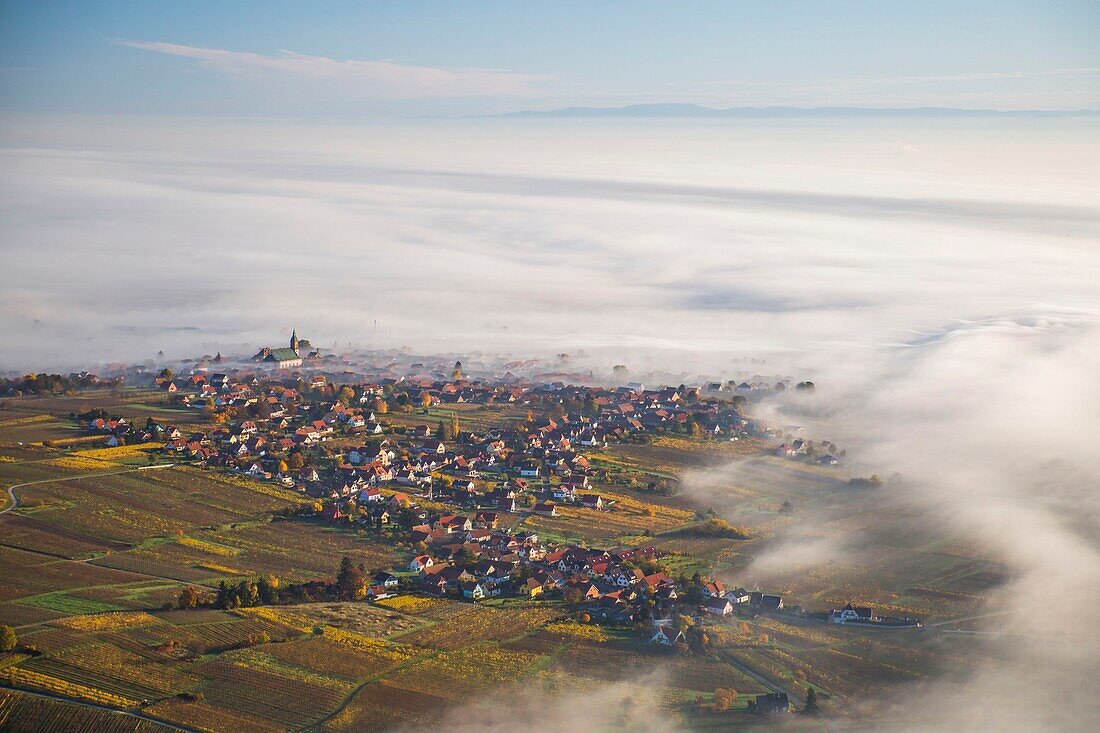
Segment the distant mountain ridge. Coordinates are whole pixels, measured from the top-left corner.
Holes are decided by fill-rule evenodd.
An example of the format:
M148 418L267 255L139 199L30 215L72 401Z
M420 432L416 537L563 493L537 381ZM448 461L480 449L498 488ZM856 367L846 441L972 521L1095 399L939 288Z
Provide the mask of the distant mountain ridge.
M654 104L637 104L618 107L570 107L553 110L527 110L490 115L495 118L731 118L860 116L871 117L952 117L979 116L1091 116L1100 115L1100 110L1004 110L937 107L887 108L840 106L808 107L780 106L713 108L691 103L658 103Z

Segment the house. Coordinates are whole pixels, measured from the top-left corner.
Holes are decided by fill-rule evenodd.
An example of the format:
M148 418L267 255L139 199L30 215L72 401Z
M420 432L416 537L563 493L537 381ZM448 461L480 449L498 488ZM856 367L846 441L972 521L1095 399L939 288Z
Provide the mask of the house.
M558 515L556 504L540 502L534 505L533 512L541 516L552 517L557 517Z
M366 596L370 600L379 600L390 597L395 594L391 592L391 589L381 585L372 585L368 588Z
M361 503L380 503L384 501L384 497L379 488L375 487L369 487L360 491L357 497L357 501Z
M601 496L597 494L585 494L580 497L580 503L586 508L601 510L604 508L604 503Z
M684 639L684 634L677 629L662 625L657 627L656 631L650 638L649 642L653 644L660 644L670 646Z
M377 586L382 586L386 588L396 588L399 584L399 579L394 575L384 571L380 571L373 576L372 581L372 585Z
M725 597L735 604L740 604L749 603L751 599L751 593L743 588L740 587L726 592Z
M491 591L482 582L474 581L472 582L463 582L461 586L463 597L473 600L481 600L489 596Z
M424 591L433 595L442 596L446 595L448 584L447 580L443 577L439 575L425 575L420 578L420 586Z
M498 517L495 512L484 511L480 511L475 514L474 524L489 529L497 529L499 522Z
M389 508L392 510L397 510L402 508L411 504L411 500L405 493L397 492L391 496L387 503Z
M415 557L409 562L408 567L409 571L419 572L431 567L435 564L433 560L429 555L420 555Z
M704 609L707 614L718 616L725 616L730 615L733 611L734 605L729 599L722 597L708 597L704 604Z
M523 593L530 598L535 598L543 594L545 590L545 586L537 580L533 578L528 578L522 586Z
M761 609L767 611L777 611L783 609L784 606L783 601L781 596L776 595L762 594L760 604Z
M574 501L576 497L576 488L571 484L564 483L551 488L551 498L558 501Z
M458 532L467 532L472 529L472 523L468 517L457 515L444 515L437 520L434 528L445 531L448 535Z
M789 712L789 703L787 693L769 693L756 696L755 700L749 702L749 710L758 714L784 714Z
M831 619L835 624L848 623L873 623L876 619L873 609L866 607L854 607L850 602L841 610L833 609L830 614Z

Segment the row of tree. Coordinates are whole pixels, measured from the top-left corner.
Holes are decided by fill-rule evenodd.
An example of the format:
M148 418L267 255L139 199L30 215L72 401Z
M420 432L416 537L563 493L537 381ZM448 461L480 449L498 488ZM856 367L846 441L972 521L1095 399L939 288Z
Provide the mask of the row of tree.
M221 580L213 598L194 586L186 586L177 596L177 606L181 609L192 609L203 607L222 609L246 608L287 603L333 600L355 600L365 597L370 578L364 564L357 565L346 555L341 561L335 582L319 581L310 581L302 583L282 583L276 576L268 574L262 575L255 580L242 580L234 584Z

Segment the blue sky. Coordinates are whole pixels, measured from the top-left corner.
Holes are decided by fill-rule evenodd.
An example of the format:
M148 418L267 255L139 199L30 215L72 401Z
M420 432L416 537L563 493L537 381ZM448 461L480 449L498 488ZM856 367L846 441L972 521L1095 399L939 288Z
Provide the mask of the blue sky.
M462 114L571 105L608 106L639 102L695 102L715 106L783 104L894 106L931 105L1006 108L1100 108L1100 1L1084 0L1041 2L697 2L691 3L389 2L12 2L0 5L0 104L4 111L319 117L382 114Z

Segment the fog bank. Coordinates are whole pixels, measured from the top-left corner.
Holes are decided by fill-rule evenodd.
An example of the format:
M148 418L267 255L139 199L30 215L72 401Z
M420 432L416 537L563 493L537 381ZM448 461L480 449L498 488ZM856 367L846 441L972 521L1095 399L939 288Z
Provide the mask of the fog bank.
M818 365L822 353L907 341L920 329L1039 307L1097 310L1100 220L1100 153L1094 120L697 121L425 121L353 127L154 118L8 118L0 126L0 244L6 272L0 295L8 344L0 368L76 367L117 359L250 351L295 325L319 346L371 345L507 351L520 356L586 350L601 362L672 368L723 368L732 355L767 357L780 368Z

